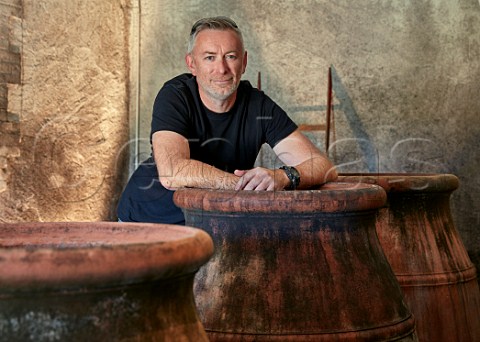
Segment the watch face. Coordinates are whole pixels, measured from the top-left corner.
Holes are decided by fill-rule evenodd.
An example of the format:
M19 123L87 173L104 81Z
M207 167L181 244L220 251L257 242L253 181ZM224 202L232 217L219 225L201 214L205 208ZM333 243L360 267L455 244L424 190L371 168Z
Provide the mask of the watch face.
M298 171L293 167L286 166L282 166L281 169L283 169L285 172L290 181L290 185L286 188L287 190L292 189L296 189L300 182L300 175Z
M293 178L292 182L293 182L295 187L299 185L300 181L300 175L298 171L293 166L292 168L291 166L290 171L293 176Z
M296 168L292 167L291 166L291 170L290 168L292 175L293 173L294 177L299 179L300 177L300 175Z

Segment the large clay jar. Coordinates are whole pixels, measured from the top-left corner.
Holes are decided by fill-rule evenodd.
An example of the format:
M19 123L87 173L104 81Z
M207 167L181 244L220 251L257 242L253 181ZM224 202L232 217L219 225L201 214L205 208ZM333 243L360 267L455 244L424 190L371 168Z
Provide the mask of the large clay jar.
M205 232L193 228L168 225L99 222L93 223L38 223L0 224L0 341L208 341L195 309L193 294L193 281L195 273L213 254L213 242Z
M459 185L458 179L454 175L446 174L343 174L338 178L344 182L378 184L386 190L388 197L387 205L380 210L376 225L380 242L404 293L405 298L415 317L417 334L420 341L450 342L455 341L480 341L480 293L476 276L476 271L459 236L452 219L449 202L451 194Z
M386 194L379 186L367 185L351 189L349 184L332 183L318 190L269 192L243 191L222 191L195 189L182 189L175 191L174 200L184 210L187 224L204 229L212 236L215 246L214 256L197 274L194 291L201 320L211 341L415 341L414 320L403 299L399 286L379 244L375 231L375 214L377 209L385 204Z

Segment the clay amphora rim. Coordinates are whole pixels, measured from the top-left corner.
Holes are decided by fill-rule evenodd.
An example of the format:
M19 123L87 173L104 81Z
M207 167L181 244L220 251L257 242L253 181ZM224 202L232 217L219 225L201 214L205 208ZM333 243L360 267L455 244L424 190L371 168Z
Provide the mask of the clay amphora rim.
M339 212L343 213L376 209L382 207L386 202L386 195L384 190L379 186L372 184L353 184L345 182L330 182L316 189L288 191L247 191L219 190L192 188L186 188L178 189L174 195L175 204L185 210L197 210L248 213L316 213L320 212L331 213Z
M451 192L455 190L459 187L459 180L455 175L451 174L419 173L340 173L337 181L355 183L365 183L378 185L385 189L388 193L403 192L419 193L440 192Z
M42 223L0 223L0 290L8 289L12 290L93 285L106 286L135 283L168 277L176 277L194 272L213 255L213 243L209 235L202 230L183 226L156 224L105 222L64 222ZM111 235L110 241L107 233L116 231L118 235ZM52 242L48 243L49 236L55 236ZM78 242L68 242L69 237ZM60 242L64 236L65 242Z

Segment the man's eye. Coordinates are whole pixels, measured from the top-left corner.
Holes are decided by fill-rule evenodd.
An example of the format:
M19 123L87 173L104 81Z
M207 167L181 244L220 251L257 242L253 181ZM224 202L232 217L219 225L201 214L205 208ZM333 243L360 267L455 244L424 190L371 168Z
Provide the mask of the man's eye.
M214 56L207 56L206 55L205 60L212 61L214 60Z
M226 59L235 60L237 58L236 55L228 55L227 54Z

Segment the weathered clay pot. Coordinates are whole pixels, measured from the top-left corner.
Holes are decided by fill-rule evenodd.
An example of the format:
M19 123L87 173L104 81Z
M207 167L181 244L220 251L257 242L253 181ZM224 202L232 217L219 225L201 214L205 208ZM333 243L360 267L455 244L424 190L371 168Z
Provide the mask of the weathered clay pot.
M211 341L416 341L413 317L404 303L400 288L382 251L375 233L375 210L385 204L386 193L378 186L366 185L349 191L350 184L332 183L318 190L270 192L240 191L222 191L195 189L182 189L175 191L175 203L184 209L187 224L204 229L212 236L216 247L214 257L197 273L194 290L200 317Z
M194 228L165 225L102 222L104 223L34 223L0 224L0 341L208 341L207 337L197 315L193 295L193 280L196 270L207 261L213 252L213 240L204 232Z
M470 259L455 227L452 219L449 202L451 194L459 185L458 179L454 175L446 174L341 174L339 179L346 182L378 184L387 191L388 199L386 207L380 210L376 225L380 242L404 293L405 298L415 317L417 325L417 334L420 341L480 341L480 295L475 268Z

